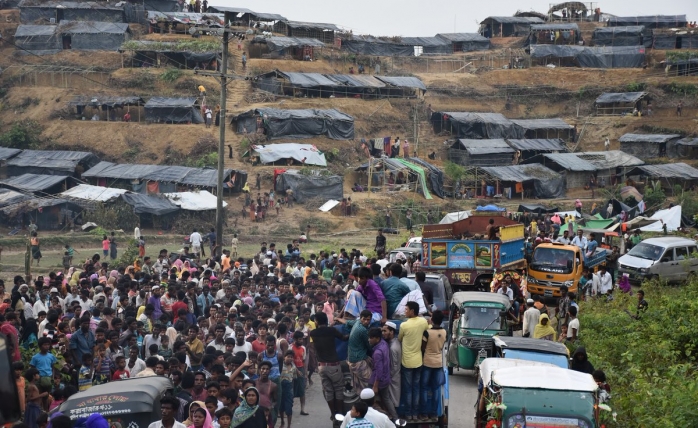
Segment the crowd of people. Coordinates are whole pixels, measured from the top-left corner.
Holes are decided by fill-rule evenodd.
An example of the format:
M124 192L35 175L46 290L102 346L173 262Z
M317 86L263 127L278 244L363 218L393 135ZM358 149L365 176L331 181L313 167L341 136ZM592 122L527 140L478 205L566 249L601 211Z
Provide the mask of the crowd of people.
M265 242L251 258L237 257L237 239L217 257L214 231L203 235L195 230L179 255L161 249L156 258L148 255L138 228L139 257L129 266L112 266L116 257L116 237L103 236L102 254L66 263L63 270L54 270L28 281L18 275L8 287L0 280L0 332L7 334L26 427L39 428L40 421L72 395L95 386L137 377L168 376L174 384L174 400L165 400L162 425L173 426L173 421L198 428L216 428L293 426L295 417L306 416L305 387L319 381L332 420L344 410L345 391L354 391L362 403L344 418L344 426L381 426L400 417L416 421L437 418L438 389L445 383L441 355L447 335L442 326L444 315L433 307L433 292L420 271L414 280L405 278L411 267L403 260L393 264L383 257L368 259L358 250L305 254L298 239L281 250ZM209 236L209 256L205 257L204 243ZM373 401L379 402L383 413L376 411Z

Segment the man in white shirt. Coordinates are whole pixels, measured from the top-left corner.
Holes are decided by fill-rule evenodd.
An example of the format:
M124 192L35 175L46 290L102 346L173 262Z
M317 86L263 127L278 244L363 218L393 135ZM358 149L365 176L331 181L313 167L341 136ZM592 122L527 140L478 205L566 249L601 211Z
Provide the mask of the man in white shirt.
M538 324L540 316L540 311L534 307L534 303L535 303L533 299L527 299L527 309L524 313L523 320L523 328L522 333L523 337L531 337L534 329L537 324Z
M565 230L562 236L557 238L555 241L557 243L561 243L565 245L570 245L569 232L568 230Z
M599 279L599 291L598 289L599 294L604 295L612 291L613 285L613 280L611 276L607 271L605 266L601 266L598 271Z
M578 338L580 326L579 320L577 317L577 307L571 306L568 310L569 317L570 321L568 323L567 340L573 342L577 340Z
M252 343L245 341L245 332L241 330L235 332L235 337L236 343L233 349L233 355L239 352L245 352L249 356L249 352L253 351Z
M187 428L184 424L175 420L175 416L179 410L180 400L176 397L170 396L166 396L160 399L160 404L162 419L152 423L147 428Z
M512 303L514 314L517 319L519 318L519 302L514 300L514 293L512 289L509 285L512 279L510 275L506 274L503 280L501 288L496 292L499 294L503 294L507 296Z
M136 377L137 374L146 369L145 363L142 359L138 358L138 350L137 346L132 346L134 347L129 348L129 359L127 362L127 368L130 374L131 379L132 378Z
M587 242L587 238L583 236L583 231L580 229L577 230L577 235L572 239L571 244L577 246L584 251L586 250L588 241Z
M377 410L373 407L375 398L375 394L372 388L364 388L360 394L360 399L368 405L368 410L364 418L368 421L372 423L375 428L394 428L395 424L391 421L387 415ZM351 411L346 414L340 428L345 428L349 426L353 420L351 416Z
M196 255L198 257L201 252L201 248L202 238L201 234L196 230L198 229L194 229L192 235L191 233L189 241L192 248L192 253Z

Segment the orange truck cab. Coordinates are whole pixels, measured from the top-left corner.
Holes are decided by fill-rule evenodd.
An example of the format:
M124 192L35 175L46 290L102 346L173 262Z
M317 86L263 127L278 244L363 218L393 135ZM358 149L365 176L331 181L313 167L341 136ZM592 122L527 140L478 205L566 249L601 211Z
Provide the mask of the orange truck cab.
M560 286L567 286L569 292L578 293L578 284L585 266L592 270L606 261L607 249L597 249L586 261L582 249L577 246L558 243L544 243L538 245L535 249L527 269L528 277L528 291L532 294L548 297L560 297Z

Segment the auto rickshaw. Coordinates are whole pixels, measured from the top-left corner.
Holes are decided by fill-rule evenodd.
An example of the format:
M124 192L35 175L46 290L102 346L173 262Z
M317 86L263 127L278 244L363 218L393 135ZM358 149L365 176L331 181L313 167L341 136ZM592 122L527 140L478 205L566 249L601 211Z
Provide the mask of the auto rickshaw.
M547 340L543 340L525 337L504 337L494 336L495 355L496 357L548 363L565 369L569 368L569 351L564 344Z
M510 335L510 330L507 318L511 305L507 296L495 293L479 292L458 292L453 294L449 319L449 334L450 340L448 344L448 373L452 375L454 367L472 370L476 368L483 359L493 356L493 335Z
M562 368L546 363L513 359L489 358L481 362L479 376L479 395L476 407L476 428L484 428L491 425L516 428L537 428L548 427L571 428L599 428L598 386L591 375Z
M148 377L128 379L94 386L87 390L73 395L60 406L59 411L73 420L83 417L87 417L93 413L99 413L108 421L111 427L118 423L123 428L147 428L151 422L161 420L160 399L173 389L173 383L169 378L161 376Z

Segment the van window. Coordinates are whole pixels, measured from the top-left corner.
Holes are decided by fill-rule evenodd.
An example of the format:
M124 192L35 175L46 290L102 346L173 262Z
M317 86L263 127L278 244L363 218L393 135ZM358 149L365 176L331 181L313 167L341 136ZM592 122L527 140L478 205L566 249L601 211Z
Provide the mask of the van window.
M693 257L694 258L698 257L698 247L694 246L689 246L688 249L688 253L689 257Z
M685 260L689 258L688 248L684 247L676 247L675 250L675 260Z
M661 257L660 260L662 262L670 262L674 260L673 252L674 252L672 248L668 248Z

